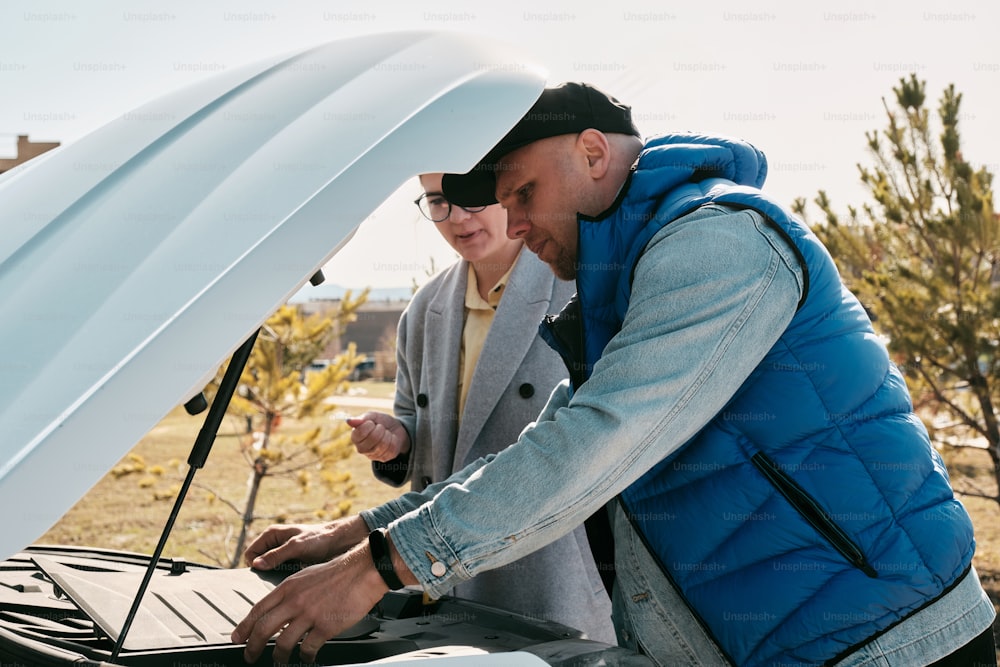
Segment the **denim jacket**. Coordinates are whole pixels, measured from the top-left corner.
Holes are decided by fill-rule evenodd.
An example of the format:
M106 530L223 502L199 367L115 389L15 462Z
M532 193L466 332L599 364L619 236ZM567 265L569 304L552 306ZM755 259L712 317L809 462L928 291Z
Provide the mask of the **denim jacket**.
M804 288L802 270L784 238L753 214L735 214L740 219L693 228L679 220L657 233L640 259L623 323L593 367L591 375L574 393L565 386L557 388L538 421L523 432L516 445L478 462L420 494L407 494L363 515L369 526L388 525L400 554L429 593L436 595L478 572L506 564L567 532L691 439L722 410L792 320ZM973 612L963 608L961 619L923 616L924 627L949 628L944 647L956 648L988 625L992 618L975 583ZM912 616L896 628L911 627L922 620ZM655 625L660 622L640 613L632 616ZM665 579L659 572L644 572L655 581ZM893 630L878 639L891 643ZM615 560L626 560L618 549ZM619 617L619 629L628 624Z

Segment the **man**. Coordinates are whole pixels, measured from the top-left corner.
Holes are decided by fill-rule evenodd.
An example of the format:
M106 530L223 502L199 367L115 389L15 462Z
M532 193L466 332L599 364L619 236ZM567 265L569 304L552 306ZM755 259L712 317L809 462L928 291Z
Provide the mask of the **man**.
M971 566L974 544L971 522L949 487L947 473L912 408L905 384L856 299L843 287L832 261L815 236L760 191L767 171L763 154L741 141L694 135L666 135L641 143L627 107L588 85L568 84L547 90L512 131L469 174L445 176L443 193L458 206L483 205L495 197L508 211L508 229L564 279L575 278L579 296L542 331L568 362L572 386L555 391L536 423L506 450L419 494L410 494L345 522L319 527L270 528L247 551L253 566L268 568L292 557L323 563L292 577L260 602L234 632L234 641L247 640L250 659L287 623L277 642L280 660L301 637L306 657L376 602L388 585L419 583L433 596L457 582L538 548L607 506L614 540L614 615L620 642L663 664L829 664L848 665L995 664L991 627L995 613ZM375 565L364 532L388 525L389 545L374 533ZM332 610L351 611L331 622Z

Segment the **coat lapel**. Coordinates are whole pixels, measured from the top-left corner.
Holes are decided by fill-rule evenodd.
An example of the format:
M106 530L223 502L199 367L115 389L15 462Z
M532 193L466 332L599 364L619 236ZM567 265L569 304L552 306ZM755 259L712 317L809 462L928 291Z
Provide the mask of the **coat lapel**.
M459 429L455 452L455 467L459 469L481 454L472 450L480 433L523 361L538 333L538 325L547 312L552 297L555 279L549 268L526 249L522 249L487 336L473 375Z
M456 451L457 425L457 384L459 376L459 356L461 345L464 316L464 298L467 282L468 263L461 260L449 270L449 274L430 302L423 332L425 354L422 372L427 376L428 408L433 416L430 420L430 444L433 449L433 481L440 481L450 476Z

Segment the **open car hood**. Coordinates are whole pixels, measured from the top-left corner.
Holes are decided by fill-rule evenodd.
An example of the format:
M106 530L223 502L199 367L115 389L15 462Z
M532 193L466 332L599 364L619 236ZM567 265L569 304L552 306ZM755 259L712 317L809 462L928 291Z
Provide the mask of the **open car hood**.
M128 113L73 144L52 151L0 177L0 305L6 319L0 329L0 507L8 508L0 541L0 557L8 557L42 534L170 410L200 391L223 360L343 246L361 221L408 178L427 171L466 172L527 110L545 85L539 71L529 67L510 68L511 54L481 40L447 33L419 32L357 37L266 60L200 82Z

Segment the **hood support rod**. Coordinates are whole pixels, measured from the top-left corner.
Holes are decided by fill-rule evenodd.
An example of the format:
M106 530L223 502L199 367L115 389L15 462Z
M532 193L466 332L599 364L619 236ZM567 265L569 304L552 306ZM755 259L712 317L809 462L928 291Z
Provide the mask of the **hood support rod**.
M259 332L259 328L234 352L202 427L195 441L188 459L189 469L160 537L159 541L151 557L146 571L118 637L110 658L111 663L116 662L128 632L140 607L143 598L188 491L197 470L203 467L207 459L240 378L248 361Z

